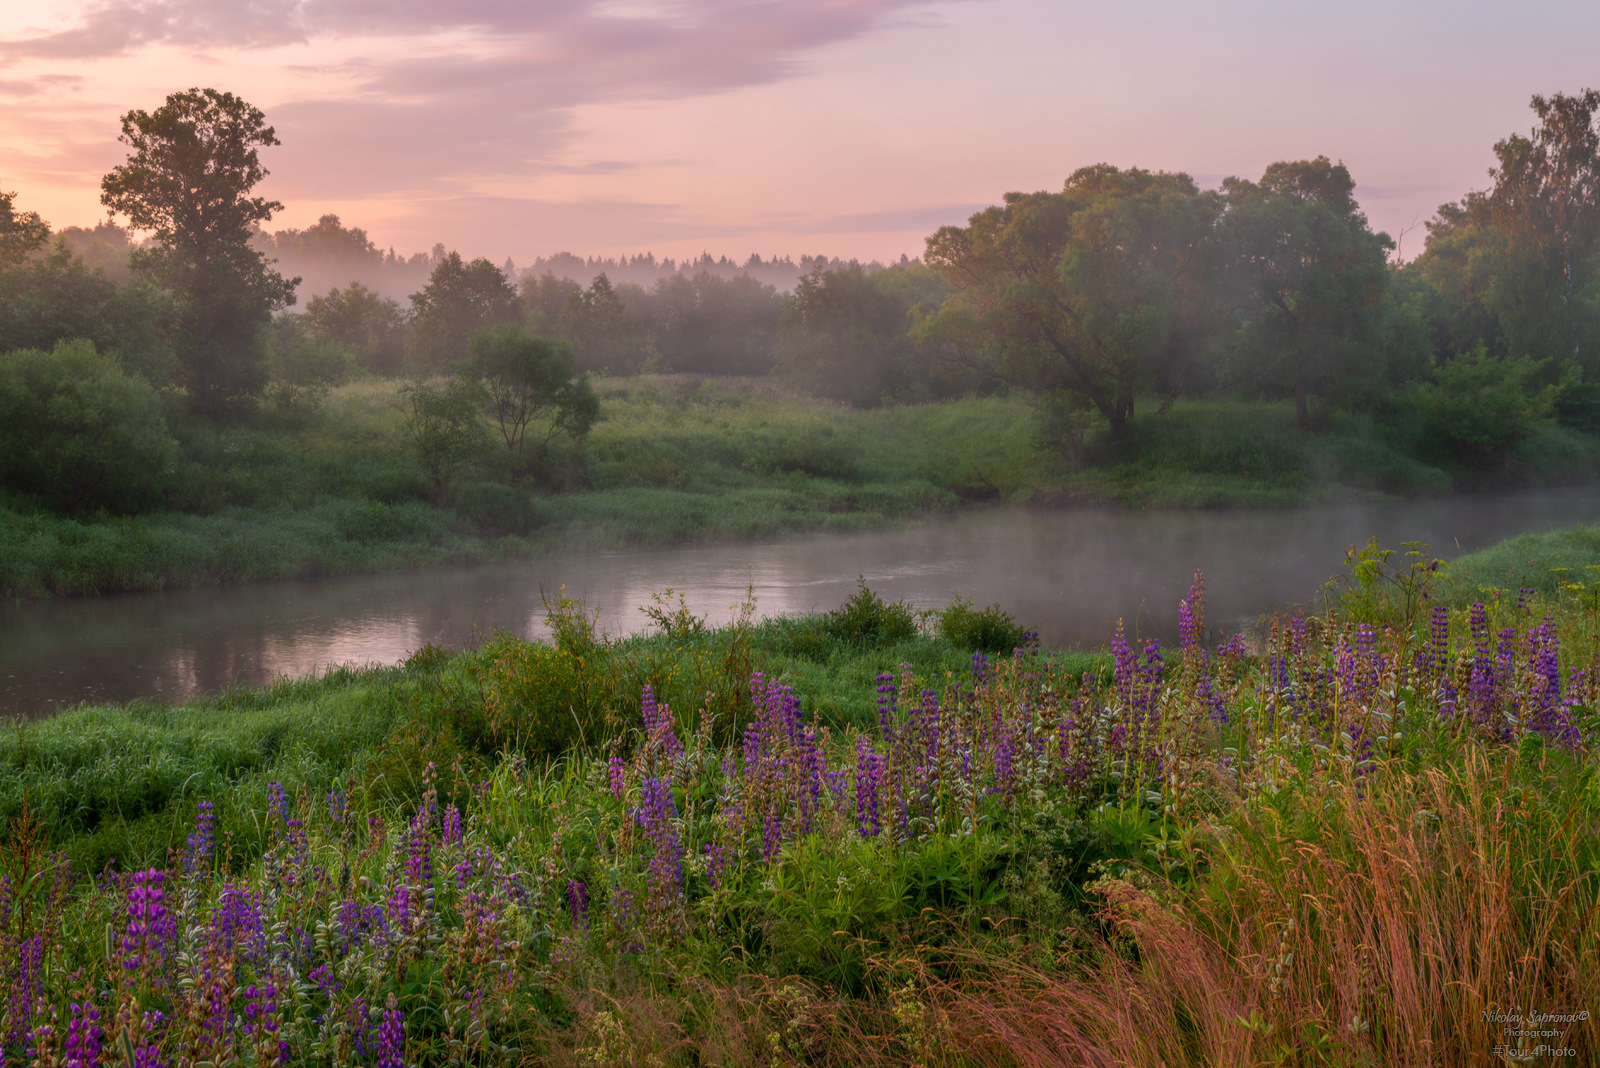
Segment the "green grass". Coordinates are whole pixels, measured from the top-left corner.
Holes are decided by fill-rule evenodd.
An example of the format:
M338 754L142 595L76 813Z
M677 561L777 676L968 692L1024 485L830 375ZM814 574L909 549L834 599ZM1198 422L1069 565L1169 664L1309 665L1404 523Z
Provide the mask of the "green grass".
M264 838L258 819L270 781L317 797L339 786L398 801L420 796L428 763L465 782L475 782L508 750L525 748L522 739L497 731L485 706L492 649L448 653L429 646L398 668L333 669L322 675L254 689L235 689L175 706L141 701L119 706L82 706L0 731L0 827L28 808L46 822L53 846L64 849L78 871L157 861L185 841L199 799L215 803L219 829L246 858L260 851ZM971 670L971 652L927 631L892 641L850 641L829 632L825 614L715 627L691 624L687 632L638 635L601 645L581 661L578 685L598 697L605 725L637 718L640 691L647 682L688 728L709 690L741 700L753 669L795 688L809 714L833 731L844 732L877 724L876 676L909 666L922 679L962 677ZM1074 676L1105 668L1102 653L1068 652L1058 659Z
M1550 532L1523 534L1451 561L1441 591L1452 603L1463 604L1493 596L1494 590L1514 595L1521 589L1531 589L1547 596L1554 595L1561 587L1574 584L1593 588L1600 580L1600 525L1586 526L1581 525Z
M175 416L184 459L172 476L168 510L139 517L65 517L0 492L0 597L25 598L410 568L546 554L886 528L956 509L970 500L1034 505L1110 501L1132 507L1290 506L1321 498L1438 494L1463 484L1573 480L1593 475L1600 457L1597 441L1564 428L1541 428L1499 472L1445 470L1416 458L1413 444L1364 416L1337 417L1322 434L1301 433L1287 404L1182 399L1161 415L1154 400L1143 401L1127 442L1110 443L1092 425L1074 463L1049 444L1039 406L1021 393L860 411L778 389L760 380L644 376L598 382L603 415L582 451L558 455L542 482L512 481L502 456L458 477L444 506L437 505L407 451L397 383L368 379L335 389L321 411L224 428Z

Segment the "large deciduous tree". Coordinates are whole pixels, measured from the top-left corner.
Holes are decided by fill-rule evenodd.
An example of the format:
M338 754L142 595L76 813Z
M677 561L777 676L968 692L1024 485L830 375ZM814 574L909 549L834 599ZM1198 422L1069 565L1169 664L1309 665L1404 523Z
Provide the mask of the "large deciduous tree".
M1386 255L1393 245L1386 234L1372 232L1354 196L1355 183L1345 167L1320 156L1316 160L1273 163L1258 184L1232 177L1223 184L1228 209L1223 228L1242 284L1246 318L1239 337L1243 377L1256 386L1293 395L1300 427L1310 427L1309 397L1348 393L1356 379L1382 377L1384 299L1390 276Z
M34 211L20 211L15 208L15 193L0 191L0 272L20 265L33 253L44 246L49 237L50 231L48 224Z
M927 262L941 272L954 291L938 312L918 325L917 339L953 354L956 359L1018 386L1045 393L1067 393L1083 399L1105 416L1113 439L1125 438L1138 391L1177 382L1198 349L1193 328L1204 317L1220 198L1200 191L1188 175L1100 165L1075 171L1061 193L1006 194L1005 203L974 215L967 227L944 227L928 239Z
M174 93L154 112L135 110L123 115L121 141L132 149L128 161L103 177L101 202L112 212L128 216L133 229L153 233L154 246L133 252L133 269L172 293L177 301L179 356L185 368L185 384L193 410L211 417L224 416L259 393L267 378L262 335L274 311L293 303L296 279L283 279L249 243L253 228L270 219L283 205L249 194L267 174L259 159L259 148L280 144L262 112L234 95L207 88Z
M467 358L469 340L475 332L497 325L516 322L521 316L517 292L500 269L484 257L467 262L455 251L441 257L424 289L411 295L413 334L413 361L418 370L439 371Z

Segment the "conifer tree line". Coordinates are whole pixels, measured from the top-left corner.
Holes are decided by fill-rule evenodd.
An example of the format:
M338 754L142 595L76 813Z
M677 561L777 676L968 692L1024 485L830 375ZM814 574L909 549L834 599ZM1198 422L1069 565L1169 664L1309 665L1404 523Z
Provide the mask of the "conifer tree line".
M1469 462L1500 456L1524 427L1552 418L1585 432L1600 431L1600 90L1532 98L1533 127L1495 143L1489 185L1437 210L1420 256L1399 265L1391 236L1373 231L1356 198L1356 177L1328 157L1272 163L1261 175L1202 190L1188 175L1101 164L1077 170L1059 190L1017 194L929 237L923 257L886 266L822 259L675 264L624 258L581 282L566 268L598 264L561 256L524 271L444 249L401 258L330 214L302 232L263 229L283 206L253 193L266 174L259 152L279 143L264 114L235 96L209 89L174 94L155 111L131 110L121 121L128 159L103 179L107 223L54 233L17 192L0 192L0 353L46 353L68 340L92 346L115 381L177 395L194 416L217 421L247 419L263 405L304 405L350 375L453 376L476 366L473 339L514 328L572 374L663 372L772 376L793 387L860 406L926 401L973 390L1017 389L1038 395L1066 432L1125 439L1137 419L1186 396L1225 395L1292 403L1298 425L1311 434L1341 411L1425 421ZM4 394L23 404L19 370ZM771 284L790 272L791 293Z

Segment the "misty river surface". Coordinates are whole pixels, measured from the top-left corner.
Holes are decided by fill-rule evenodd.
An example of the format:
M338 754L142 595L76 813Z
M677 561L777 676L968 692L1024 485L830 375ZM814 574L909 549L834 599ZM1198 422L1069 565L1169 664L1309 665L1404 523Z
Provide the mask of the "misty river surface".
M174 700L235 684L255 685L340 664L394 663L427 642L469 647L499 628L522 635L543 636L543 599L562 588L600 613L600 628L614 635L641 631L653 591L679 590L693 611L724 622L752 586L759 616L833 609L852 594L859 574L884 597L930 608L948 604L955 591L979 604L999 603L1054 647L1105 643L1120 616L1138 633L1173 639L1177 606L1197 568L1206 575L1208 627L1238 629L1275 608L1306 604L1320 585L1343 570L1344 550L1375 535L1386 548L1421 540L1446 559L1525 531L1539 531L1600 520L1600 484L1436 499L1314 506L1283 510L1134 511L1106 508L975 510L897 530L670 549L612 552L426 571L311 579L0 606L0 714L38 716L81 701Z

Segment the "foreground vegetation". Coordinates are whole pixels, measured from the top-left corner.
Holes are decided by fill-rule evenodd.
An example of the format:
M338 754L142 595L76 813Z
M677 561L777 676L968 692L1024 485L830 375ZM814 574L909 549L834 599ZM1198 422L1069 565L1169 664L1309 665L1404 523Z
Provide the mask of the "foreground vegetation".
M829 615L709 628L667 597L650 608L655 634L612 644L597 638L580 604L552 605L552 646L501 636L472 654L422 649L400 668L338 673L172 708L83 709L9 733L0 745L7 834L0 929L6 1063L669 1064L811 1063L1288 1065L1457 1064L1539 1049L1583 1062L1600 1050L1589 1016L1600 992L1600 794L1595 765L1600 619L1590 587L1487 594L1455 609L1431 560L1371 550L1356 556L1350 582L1320 618L1277 620L1258 641L1208 631L1199 579L1180 609L1177 649L1117 640L1095 656L1042 651L1002 612L959 605L922 620L865 589Z

